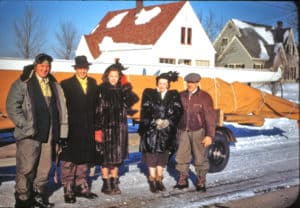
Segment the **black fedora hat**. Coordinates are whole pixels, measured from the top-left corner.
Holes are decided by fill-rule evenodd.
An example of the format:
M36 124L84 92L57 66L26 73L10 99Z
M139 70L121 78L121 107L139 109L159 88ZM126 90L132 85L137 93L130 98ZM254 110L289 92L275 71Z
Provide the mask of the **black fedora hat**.
M89 68L89 65L93 65L87 61L87 57L83 55L81 56L76 56L75 59L75 65L72 66L75 68Z

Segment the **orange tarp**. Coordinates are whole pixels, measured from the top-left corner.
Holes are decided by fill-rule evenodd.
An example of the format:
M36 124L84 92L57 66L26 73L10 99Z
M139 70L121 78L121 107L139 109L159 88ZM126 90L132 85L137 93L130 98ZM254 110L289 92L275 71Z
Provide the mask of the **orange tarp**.
M262 125L265 118L288 117L287 118L299 120L299 105L278 97L268 94L244 84L237 82L230 84L220 79L202 78L200 82L200 88L208 92L212 96L215 109L220 109L224 115L224 121L235 122L247 124ZM156 80L155 76L128 75L128 80L132 83L134 92L137 93L140 98L139 102L134 105L133 109L139 110L140 108L142 94L145 88L154 88ZM21 71L4 70L0 70L1 83L0 94L0 112L5 113L5 103L7 94L11 84L15 80L19 77ZM171 89L176 89L181 92L186 87L181 76L178 81L171 83ZM71 77L74 73L58 72L53 73L53 74L59 82L64 79ZM98 84L100 84L102 75L98 74L90 74L88 75L96 79ZM139 112L132 117L139 119ZM0 121L0 129L4 129L2 127Z

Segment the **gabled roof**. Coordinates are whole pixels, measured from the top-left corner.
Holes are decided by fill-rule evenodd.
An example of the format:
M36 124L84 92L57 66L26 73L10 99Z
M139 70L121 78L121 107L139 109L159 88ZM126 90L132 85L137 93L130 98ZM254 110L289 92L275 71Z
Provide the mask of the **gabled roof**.
M178 2L160 5L144 7L142 12L147 12L156 11L156 15L152 16L149 21L141 24L136 24L135 21L137 19L136 14L136 9L121 10L109 12L106 15L99 23L96 28L88 35L84 35L89 49L94 59L98 58L101 54L101 50L99 47L99 42L100 44L105 37L110 37L114 42L119 43L128 43L142 45L153 45L158 40L174 18L186 2L182 1Z
M276 43L281 42L285 45L287 38L287 34L292 28L284 28L280 29L272 27L272 26L254 23L233 19L232 21L239 30L241 35L238 37L253 58L262 59L272 60L274 57L274 47Z

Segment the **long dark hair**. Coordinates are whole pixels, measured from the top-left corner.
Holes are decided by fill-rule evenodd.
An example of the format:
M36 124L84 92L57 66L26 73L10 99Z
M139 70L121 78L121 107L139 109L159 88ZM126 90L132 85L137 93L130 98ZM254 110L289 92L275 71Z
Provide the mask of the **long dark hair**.
M115 68L110 68L108 69L104 72L104 73L102 77L102 82L104 83L108 83L109 82L108 77L110 72L113 71L117 71L119 75L119 79L118 83L120 80L121 76L123 76L123 74L119 69Z
M119 83L121 78L124 74L122 72L123 70L127 70L126 69L119 61L119 59L116 59L114 64L110 65L105 71L102 77L102 81L106 83L108 83L108 76L111 71L117 71L119 74L119 81L118 81Z

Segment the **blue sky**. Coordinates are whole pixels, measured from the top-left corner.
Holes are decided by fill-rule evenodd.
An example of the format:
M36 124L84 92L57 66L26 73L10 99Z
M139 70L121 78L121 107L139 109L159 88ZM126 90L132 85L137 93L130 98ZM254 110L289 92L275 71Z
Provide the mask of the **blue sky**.
M55 57L53 50L52 50L56 43L55 35L59 30L59 24L62 22L73 22L78 31L79 36L90 33L104 16L107 12L116 10L134 8L135 4L135 0L119 1L28 1L0 0L0 57L11 57L16 56L15 38L14 27L14 22L19 20L23 17L26 6L30 6L35 14L39 16L42 20L47 33L40 34L46 37L45 51ZM291 8L296 7L293 1L244 1L190 1L194 11L198 14L202 13L204 17L211 11L215 15L219 22L223 21L224 25L228 20L233 18L267 25L276 26L277 19L284 21L284 27L289 27L286 20L291 14ZM173 1L144 1L144 6L168 3ZM298 37L297 31L294 31Z

